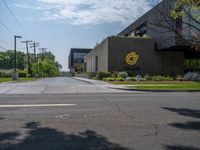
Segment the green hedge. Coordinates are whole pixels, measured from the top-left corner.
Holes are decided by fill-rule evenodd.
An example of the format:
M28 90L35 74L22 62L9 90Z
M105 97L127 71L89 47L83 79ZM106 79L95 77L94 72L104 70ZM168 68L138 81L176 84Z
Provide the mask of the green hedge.
M7 72L4 72L0 71L0 77L3 78L11 78L12 76L12 72L11 71Z
M111 73L107 72L98 72L96 78L99 80L103 80L103 78L106 78L111 77Z
M26 78L28 76L28 72L25 70L23 71L19 71L19 77L24 78Z

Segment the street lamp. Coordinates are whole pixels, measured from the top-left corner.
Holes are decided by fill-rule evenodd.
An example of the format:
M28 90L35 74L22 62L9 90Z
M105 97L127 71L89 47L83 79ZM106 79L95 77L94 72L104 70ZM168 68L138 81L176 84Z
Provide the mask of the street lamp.
M22 36L16 36L15 34L14 39L14 68L13 77L12 75L13 80L18 80L18 75L17 68L16 63L17 65L16 60L16 39L18 38L22 38Z

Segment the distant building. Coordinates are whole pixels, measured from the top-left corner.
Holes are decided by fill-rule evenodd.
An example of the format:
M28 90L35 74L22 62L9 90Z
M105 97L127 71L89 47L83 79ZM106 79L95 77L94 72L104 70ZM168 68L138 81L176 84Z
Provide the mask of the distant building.
M70 66L68 66L70 70L70 72L83 72L84 70L84 56L86 56L92 49L76 48L72 48L70 51L70 53L68 57L68 65Z

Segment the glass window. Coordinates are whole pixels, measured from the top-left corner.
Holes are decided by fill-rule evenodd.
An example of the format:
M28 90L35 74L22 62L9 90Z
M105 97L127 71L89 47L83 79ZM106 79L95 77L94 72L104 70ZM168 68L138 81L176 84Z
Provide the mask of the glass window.
M84 56L88 55L86 54L88 53L74 53L73 62L76 63L83 63L84 61Z

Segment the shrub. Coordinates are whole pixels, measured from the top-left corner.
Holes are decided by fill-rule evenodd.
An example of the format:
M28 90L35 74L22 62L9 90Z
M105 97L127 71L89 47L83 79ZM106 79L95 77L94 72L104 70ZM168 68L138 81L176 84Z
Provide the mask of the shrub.
M125 81L125 79L123 78L116 78L116 81Z
M118 77L119 78L127 78L128 77L128 73L126 72L119 72Z
M172 77L168 76L167 77L163 76L153 76L152 79L154 81L173 81L174 79Z
M103 81L115 81L117 79L110 77L108 78L103 78Z
M97 77L94 77L91 79L96 80L97 80Z
M8 71L10 72L1 72L1 77L4 78L12 78L12 71Z
M136 81L135 77L130 77L131 82L132 81Z
M183 81L183 76L181 75L177 75L176 78L177 81Z
M129 77L133 77L136 76L136 71L132 70L128 70L125 72L127 72Z
M103 80L101 79L106 78L111 77L111 73L107 72L98 72L96 77L97 77L98 80Z
M152 76L151 76L148 74L147 74L144 76L145 80L150 81L152 80Z
M97 76L97 72L90 72L89 74L89 78L93 79L93 78Z
M169 76L165 77L165 80L168 81L174 81L174 78L173 78Z
M118 76L118 72L115 72L115 71L111 73L111 77L113 78L117 78Z
M24 71L19 71L19 77L24 78L25 78L29 75L28 74L27 70L22 70Z

